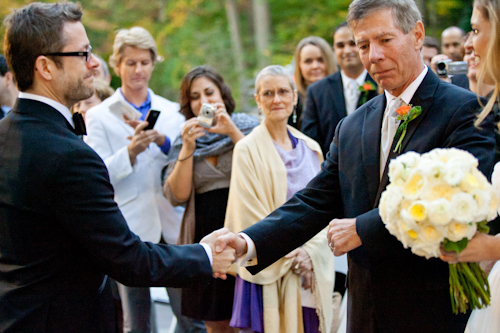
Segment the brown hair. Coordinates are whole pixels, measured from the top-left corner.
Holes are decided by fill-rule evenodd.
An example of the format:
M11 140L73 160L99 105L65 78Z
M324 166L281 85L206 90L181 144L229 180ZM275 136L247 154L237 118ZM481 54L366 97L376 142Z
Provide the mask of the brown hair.
M205 77L214 83L219 89L227 111L229 115L235 110L235 102L232 96L230 88L225 84L223 79L217 71L211 67L206 65L193 68L184 78L181 83L179 100L180 106L180 113L185 116L186 120L195 116L191 108L190 101L191 85L194 80L201 77Z
M33 85L35 63L37 58L41 55L58 52L62 50L67 42L64 37L64 26L66 22L77 22L81 21L82 13L80 5L68 2L52 3L53 4L36 2L28 5L18 10L16 10L5 18L4 23L6 27L4 42L5 55L8 63L13 72L20 91L25 91ZM54 61L57 66L61 64L60 59L54 57Z
M106 81L99 79L94 79L94 81L95 93L100 100L103 101L108 98L114 93L114 89L110 87L108 83Z
M313 45L319 48L325 62L326 70L326 75L332 74L335 70L335 62L333 53L331 45L321 37L314 36L310 36L303 39L298 43L294 56L295 63L294 76L295 82L298 90L301 94L305 96L307 87L303 76L300 69L300 53L303 47L307 45Z
M481 65L483 70L478 71L478 76L477 78L479 90L484 84L486 73L487 71L494 83L494 89L490 99L480 114L474 125L478 126L485 119L492 109L496 101L500 101L499 91L500 87L500 61L499 57L500 47L500 35L499 31L500 27L500 0L475 0L473 5L476 9L480 10L483 15L491 24L490 38L487 47L487 51L485 59L481 59L482 64Z

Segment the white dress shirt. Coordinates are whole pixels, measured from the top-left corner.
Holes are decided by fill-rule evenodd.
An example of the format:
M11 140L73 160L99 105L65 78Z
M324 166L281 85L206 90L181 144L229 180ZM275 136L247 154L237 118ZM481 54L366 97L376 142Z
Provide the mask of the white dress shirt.
M361 92L359 89L359 86L362 86L366 79L367 73L366 68L355 80L347 76L343 70L340 72L342 80L343 86L343 90L346 107L347 116L356 110L357 105Z
M386 108L384 112L384 120L388 117L390 117L389 113L391 108L395 103L394 99L400 98L405 105L409 105L412 98L425 77L428 71L428 67L424 65L424 68L418 77L398 96L394 96L386 90L384 91L386 98ZM386 161L393 142L394 137L392 136L388 137L387 133L384 133L387 127L382 126L381 131L381 138L387 137L388 141L384 142L381 139L380 164L380 177L382 177L383 172L385 168Z

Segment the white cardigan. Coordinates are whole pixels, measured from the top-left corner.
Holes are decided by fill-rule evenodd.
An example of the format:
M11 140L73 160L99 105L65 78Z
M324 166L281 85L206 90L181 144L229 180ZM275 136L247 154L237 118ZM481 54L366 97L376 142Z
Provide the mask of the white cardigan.
M160 239L162 230L165 241L170 244L176 244L183 212L182 207L174 208L163 195L161 180L161 172L166 163L166 156L157 145L153 143L144 151L137 156L135 164L131 165L127 147L130 141L127 137L132 136L134 132L133 128L109 111L109 106L119 100L125 100L119 88L112 96L88 111L86 117L87 135L85 139L86 143L97 152L104 161L108 169L111 183L115 191L115 199L127 222L130 229L144 241L157 243ZM179 113L179 105L154 94L152 90L148 90L151 96L152 109L157 110L161 112L154 129L170 138L171 142L178 136L185 120L183 115Z

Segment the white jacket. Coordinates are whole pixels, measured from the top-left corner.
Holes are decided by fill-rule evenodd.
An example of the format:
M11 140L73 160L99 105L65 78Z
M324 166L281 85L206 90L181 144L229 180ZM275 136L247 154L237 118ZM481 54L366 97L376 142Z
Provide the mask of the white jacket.
M115 191L115 199L131 230L144 241L158 243L162 230L165 241L170 244L176 244L183 213L183 208L174 208L163 195L161 183L161 172L166 163L166 156L156 144L151 143L148 148L137 156L135 164L131 165L127 147L130 141L127 137L132 136L134 132L133 128L109 111L109 105L125 98L118 89L113 95L87 112L86 119L87 135L85 139L86 143L97 152L104 161L108 169L111 183ZM161 112L154 129L170 138L171 142L178 136L185 120L184 116L179 113L179 105L154 94L152 90L148 90L151 96L151 109L157 110Z

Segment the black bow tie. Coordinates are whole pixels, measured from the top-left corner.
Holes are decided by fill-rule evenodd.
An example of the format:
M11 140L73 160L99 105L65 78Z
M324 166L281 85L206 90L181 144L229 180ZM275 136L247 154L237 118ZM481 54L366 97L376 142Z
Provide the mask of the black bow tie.
M87 134L84 120L81 114L77 112L76 112L74 113L73 114L73 118L75 129L75 134L80 135L85 135Z

